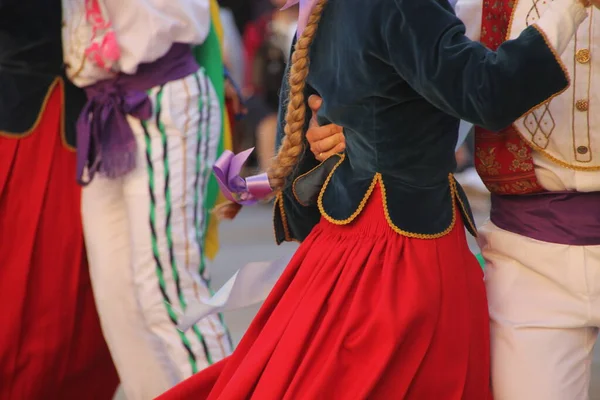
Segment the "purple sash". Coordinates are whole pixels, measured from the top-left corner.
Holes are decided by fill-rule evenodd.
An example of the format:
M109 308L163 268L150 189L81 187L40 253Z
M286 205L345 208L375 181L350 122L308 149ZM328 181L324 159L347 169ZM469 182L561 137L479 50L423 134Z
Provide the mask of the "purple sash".
M492 195L491 200L491 221L501 229L537 240L564 245L589 246L600 245L600 192L579 192L566 191L562 192L546 192L537 194L508 196Z
M135 167L136 157L136 141L126 115L130 115L141 120L146 120L152 117L152 106L146 92L150 89L187 76L197 71L199 67L192 54L190 44L174 44L164 56L154 62L140 65L135 75L119 74L116 78L98 82L85 88L88 100L77 122L77 182L84 186L90 183L95 173L99 171L110 178L115 178L125 175ZM88 180L84 181L83 176L86 166L88 170Z

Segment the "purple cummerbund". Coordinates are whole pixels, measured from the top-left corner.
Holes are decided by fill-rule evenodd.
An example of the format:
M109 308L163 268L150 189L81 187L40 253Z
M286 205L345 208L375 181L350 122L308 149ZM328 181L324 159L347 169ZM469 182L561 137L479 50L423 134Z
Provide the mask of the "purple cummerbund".
M192 52L192 47L188 44L175 43L167 53L154 62L139 65L136 73L132 75L121 73L110 79L97 82L84 88L89 100L83 109L77 122L77 181L83 185L89 184L97 171L103 172L107 177L116 178L123 176L135 167L137 156L135 137L127 119L128 115L143 121L151 118L153 114L152 103L148 96L147 91L154 87L163 85L169 82L183 78L196 72L199 67ZM84 171L87 167L88 177L84 180Z
M508 196L504 195L491 195L491 221L498 227L507 231L541 241L566 245L588 246L600 245L600 192L581 192L566 191L562 192L546 192L537 194Z

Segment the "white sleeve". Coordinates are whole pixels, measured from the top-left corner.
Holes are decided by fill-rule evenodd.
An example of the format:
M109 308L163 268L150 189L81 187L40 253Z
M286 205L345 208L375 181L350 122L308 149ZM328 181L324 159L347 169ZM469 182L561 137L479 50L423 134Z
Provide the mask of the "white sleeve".
M119 66L120 71L130 74L135 73L139 64L154 61L166 54L174 43L188 43L194 45L203 43L209 32L211 21L210 5L209 0L102 0L109 16L121 51Z
M473 41L479 41L480 37L482 21L482 16L483 0L457 0L455 7L456 16L466 25L466 36Z
M542 15L535 25L545 38L548 45L552 47L558 55L562 54L568 45L580 24L587 18L588 14L587 9L577 0L554 0L549 8Z

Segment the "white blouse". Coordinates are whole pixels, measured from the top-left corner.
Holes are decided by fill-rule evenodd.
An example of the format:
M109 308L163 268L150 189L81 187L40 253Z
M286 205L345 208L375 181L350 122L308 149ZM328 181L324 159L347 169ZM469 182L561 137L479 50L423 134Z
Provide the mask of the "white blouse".
M209 0L63 0L63 40L64 56L68 77L77 85L82 87L113 76L119 72L134 74L140 64L151 62L156 60L168 52L173 43L202 44L207 37L210 27L211 20Z

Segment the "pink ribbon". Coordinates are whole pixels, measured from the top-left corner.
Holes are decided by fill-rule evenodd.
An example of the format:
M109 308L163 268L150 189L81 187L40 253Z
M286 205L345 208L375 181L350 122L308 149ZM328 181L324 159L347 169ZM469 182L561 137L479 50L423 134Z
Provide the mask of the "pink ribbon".
M299 3L299 14L298 21L297 36L300 37L303 31L306 27L308 22L309 17L312 11L318 0L288 0L282 8L284 10L293 6Z
M228 200L243 205L252 205L265 198L273 192L270 186L267 174L265 173L244 178L240 176L241 171L243 166L255 148L251 148L236 155L236 154L226 149L216 162L213 168L214 173L221 191Z

